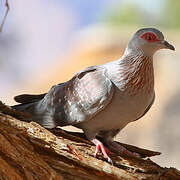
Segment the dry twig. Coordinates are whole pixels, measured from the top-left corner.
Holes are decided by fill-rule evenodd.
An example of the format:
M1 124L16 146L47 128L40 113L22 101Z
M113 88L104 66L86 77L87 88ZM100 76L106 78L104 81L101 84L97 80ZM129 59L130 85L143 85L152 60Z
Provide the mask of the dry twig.
M9 3L8 0L6 0L5 4L6 8L6 11L1 24L0 27L0 32L2 32L3 27L7 17L8 13L10 9L9 7Z

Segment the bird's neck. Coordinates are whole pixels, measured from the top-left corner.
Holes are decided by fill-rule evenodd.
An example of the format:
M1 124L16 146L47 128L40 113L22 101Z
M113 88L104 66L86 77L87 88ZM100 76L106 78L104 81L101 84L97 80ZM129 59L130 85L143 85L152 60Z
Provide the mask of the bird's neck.
M130 91L141 90L152 91L154 87L154 81L153 62L153 58L154 57L145 55L143 52L139 51L132 51L126 50L124 54L121 59L116 62L116 77L114 77L115 83L120 89L125 90L129 89Z
M149 66L153 67L153 54L149 55L149 54L143 52L142 50L133 48L134 49L128 48L126 48L126 49L123 56L122 57L119 61L119 65L129 69L130 70L135 71L140 70L138 71L147 70L145 69L149 67Z

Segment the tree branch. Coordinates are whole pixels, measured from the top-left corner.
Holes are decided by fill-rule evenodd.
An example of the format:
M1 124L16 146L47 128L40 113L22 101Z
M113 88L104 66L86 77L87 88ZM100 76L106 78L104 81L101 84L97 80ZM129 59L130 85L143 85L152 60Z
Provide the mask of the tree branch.
M6 8L6 11L2 21L0 25L0 32L2 32L3 27L7 17L8 13L10 9L9 5L8 0L6 0L5 4Z
M140 179L174 179L180 179L180 171L174 168L163 168L153 162L149 159L142 159L129 157L122 154L117 155L117 154L112 155L112 159L115 165L108 164L100 153L97 158L94 157L95 147L92 143L87 140L82 133L74 133L61 130L60 128L49 131L34 122L29 123L18 120L19 119L25 119L25 114L16 111L0 102L0 179L62 179L66 180L95 179L106 179L104 180L119 179L135 180ZM126 148L139 153L144 157L149 157L155 155L159 155L159 153L143 149L125 144Z

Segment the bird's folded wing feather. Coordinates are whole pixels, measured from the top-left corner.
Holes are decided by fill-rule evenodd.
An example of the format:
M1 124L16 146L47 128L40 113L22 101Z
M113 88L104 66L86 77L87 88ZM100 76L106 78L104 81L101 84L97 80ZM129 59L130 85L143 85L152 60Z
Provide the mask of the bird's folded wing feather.
M64 124L76 124L90 119L95 116L95 115L106 107L111 101L114 91L114 86L112 82L106 77L105 72L106 74L106 69L97 67L90 67L76 74L71 80L53 87L44 98L43 101L44 104L48 105L48 108L54 108L55 116L58 120L58 115L61 120L60 116L63 115L64 120Z

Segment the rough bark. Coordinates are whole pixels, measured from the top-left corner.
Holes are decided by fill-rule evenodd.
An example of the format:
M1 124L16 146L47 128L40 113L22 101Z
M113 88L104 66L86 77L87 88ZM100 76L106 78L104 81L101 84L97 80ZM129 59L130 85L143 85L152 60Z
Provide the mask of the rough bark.
M50 131L33 122L29 123L20 120L25 120L25 115L12 109L0 102L0 179L5 179L9 180L18 179L18 180L25 179L29 180L34 179L47 180L45 179L70 180L78 180L82 179L89 180L102 179L104 180L119 179L123 180L151 179L173 180L180 179L180 171L174 168L164 168L151 161L149 157L160 154L160 153L138 148L137 147L125 144L126 148L132 151L139 153L144 159L128 157L123 154L112 154L113 166L105 160L100 153L96 159L94 156L95 146L85 139L84 135L81 133L73 133L61 130L62 129L55 129Z

